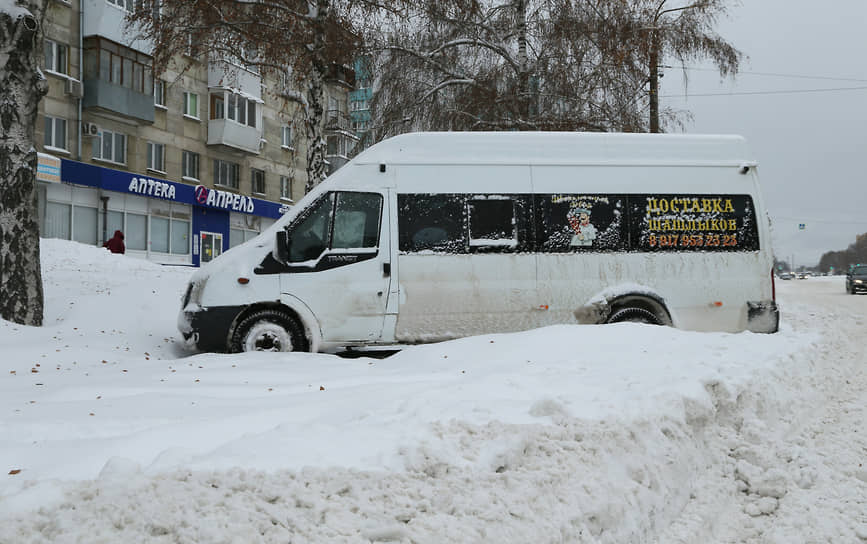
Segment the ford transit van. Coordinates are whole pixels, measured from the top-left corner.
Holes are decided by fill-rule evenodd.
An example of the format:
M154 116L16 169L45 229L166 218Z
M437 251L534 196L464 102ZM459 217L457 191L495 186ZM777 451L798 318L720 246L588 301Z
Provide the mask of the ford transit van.
M773 261L768 221L758 183L757 168L743 138L736 136L526 132L409 133L380 142L364 151L304 197L267 231L202 267L193 276L183 298L177 325L185 338L203 351L315 351L343 346L371 346L436 341L475 334L518 331L559 323L598 324L631 321L674 326L695 331L776 332L779 319L773 284Z

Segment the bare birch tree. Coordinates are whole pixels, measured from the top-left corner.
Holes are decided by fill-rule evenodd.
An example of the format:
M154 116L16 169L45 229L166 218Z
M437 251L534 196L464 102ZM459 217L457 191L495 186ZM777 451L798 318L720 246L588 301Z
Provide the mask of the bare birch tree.
M158 73L164 70L172 60L184 59L191 47L200 51L234 58L250 66L257 66L263 74L282 78L290 72L306 90L290 97L303 106L307 140L307 192L326 177L325 142L323 137L324 83L329 70L334 65L350 64L359 45L355 26L363 17L383 8L395 0L356 0L352 1L328 0L140 0L129 21L154 44L154 70Z
M42 26L45 9L44 0L0 0L0 317L21 324L40 326L43 319L43 293L40 258L36 184L37 156L34 140L38 104L47 91L47 83L38 67L38 59L42 49Z
M657 44L658 59L668 55L684 60L709 55L726 74L736 71L739 53L712 32L712 26L725 11L725 0L705 0L678 11L661 0L457 0L447 3L427 0L417 3L409 18L389 21L392 32L372 34L369 40L376 57L377 86L373 104L374 125L378 128L377 138L410 130L592 130L647 131L651 68L651 44Z

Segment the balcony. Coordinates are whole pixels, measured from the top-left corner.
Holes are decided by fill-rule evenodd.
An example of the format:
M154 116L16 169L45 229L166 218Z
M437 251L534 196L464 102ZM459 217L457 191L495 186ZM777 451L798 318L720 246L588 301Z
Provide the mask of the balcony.
M325 131L342 131L351 132L351 118L345 113L338 110L328 110L325 115Z
M349 90L353 89L355 85L355 72L351 67L337 64L332 64L329 68L325 78L327 82L342 86Z
M230 120L224 119L212 119L208 121L208 145L223 145L250 153L258 154L261 136L261 132L258 128L240 124Z
M154 123L154 102L152 94L146 94L99 79L85 79L83 83L84 93L82 106L86 109L95 108L119 114L125 117L150 123Z
M152 58L146 54L101 36L89 36L83 40L83 108L93 108L115 113L130 119L153 123L154 119L154 109L152 67ZM103 2L107 8L119 11L116 6Z
M256 99L261 102L261 76L236 64L221 60L217 60L209 62L208 69L208 87L211 89L222 89L231 90Z
M140 52L150 55L153 49L153 45L150 41L140 39L138 32L127 27L125 19L127 12L122 8L103 0L81 0L82 9L87 16L83 18L84 22L82 36L101 36Z

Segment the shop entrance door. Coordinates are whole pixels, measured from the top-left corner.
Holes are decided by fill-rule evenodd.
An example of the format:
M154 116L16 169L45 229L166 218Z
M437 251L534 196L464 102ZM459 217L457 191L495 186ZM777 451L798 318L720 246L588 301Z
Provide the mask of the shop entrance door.
M216 233L201 231L201 249L200 260L202 264L209 262L217 257L222 253L223 241L223 235L220 233Z

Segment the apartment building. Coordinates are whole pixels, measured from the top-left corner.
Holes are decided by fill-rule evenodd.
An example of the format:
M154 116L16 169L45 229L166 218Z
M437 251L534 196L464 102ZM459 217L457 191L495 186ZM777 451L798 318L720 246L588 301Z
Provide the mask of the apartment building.
M44 72L50 89L40 106L36 137L39 149L39 211L42 236L68 239L99 246L118 229L125 234L127 253L165 264L198 265L206 263L228 249L255 236L272 223L303 195L306 182L306 131L297 105L285 98L285 82L265 79L255 69L193 48L158 78L152 72L151 44L138 38L123 20L134 0L50 0L46 15ZM324 120L331 172L343 164L355 136L330 120L346 113L351 71L341 68L329 80L326 89L330 115Z
M372 88L373 84L372 63L371 57L363 55L355 59L353 64L355 79L354 89L349 92L349 114L351 127L357 139L356 149L360 151L372 145L371 132L371 116L370 103L373 97Z

